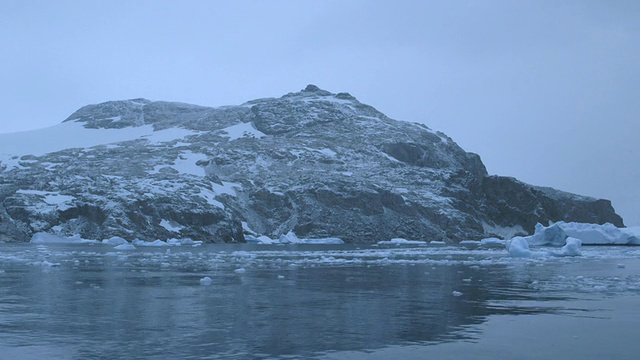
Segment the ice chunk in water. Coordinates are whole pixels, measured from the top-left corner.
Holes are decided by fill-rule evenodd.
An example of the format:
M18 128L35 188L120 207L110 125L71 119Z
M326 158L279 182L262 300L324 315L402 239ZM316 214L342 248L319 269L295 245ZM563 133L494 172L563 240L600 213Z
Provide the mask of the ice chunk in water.
M522 237L515 237L505 243L510 257L530 257L532 253L529 248L529 245L527 239Z
M79 235L75 235L71 237L67 237L45 233L43 232L39 232L34 234L30 242L37 244L92 244L99 243L99 240L94 240L82 239Z
M161 240L156 240L152 242L143 241L138 239L133 240L133 245L137 246L150 247L159 247L168 246L170 245Z
M566 240L566 244L562 248L559 253L559 255L564 256L580 256L581 254L581 247L582 243L581 240L575 238L569 237Z
M128 243L123 243L125 244L121 244L114 247L115 250L134 250L137 248L133 245Z
M212 279L209 277L204 277L199 280L201 285L208 286L212 284Z
M393 238L393 239L386 241L379 241L378 244L381 245L412 245L427 244L423 241L407 240L408 239L398 238Z
M102 240L103 245L104 244L113 245L118 245L127 244L128 242L123 238L115 236L111 237L112 238Z
M548 227L545 227L539 223L535 227L535 231L534 235L527 237L529 244L535 246L542 246L546 245L551 246L563 246L568 236L558 223Z

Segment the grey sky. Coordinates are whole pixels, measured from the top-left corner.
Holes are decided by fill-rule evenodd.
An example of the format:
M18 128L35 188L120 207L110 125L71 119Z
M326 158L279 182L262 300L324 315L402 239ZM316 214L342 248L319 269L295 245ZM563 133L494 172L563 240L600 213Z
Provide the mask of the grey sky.
M640 225L640 24L640 1L371 1L78 1L0 1L0 133L53 126L83 105L111 100L141 97L213 106L236 104L259 97L279 96L312 83L334 92L346 91L394 118L424 123L453 137L463 148L480 154L490 173L513 176L530 183L612 200L628 225Z

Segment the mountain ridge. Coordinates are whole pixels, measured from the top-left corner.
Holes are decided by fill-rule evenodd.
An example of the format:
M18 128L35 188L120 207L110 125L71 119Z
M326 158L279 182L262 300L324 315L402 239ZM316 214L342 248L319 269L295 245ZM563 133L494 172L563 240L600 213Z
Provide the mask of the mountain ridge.
M79 108L50 133L60 130L61 135L53 139L31 139L34 144L38 141L54 141L54 145L32 155L28 146L18 149L3 144L28 142L6 134L0 136L0 194L0 234L16 241L26 241L38 230L63 235L79 234L88 238L122 237L147 239L189 237L210 242L242 242L247 231L277 237L292 230L305 237L339 237L350 242L370 242L395 238L455 241L498 235L504 229L522 228L522 232L532 232L536 222L564 221L624 224L609 202L529 185L512 178L489 175L478 155L464 151L449 137L422 124L394 120L347 93L332 93L309 84L305 89L276 98L255 99L237 106L207 107L182 103L136 99L104 102Z

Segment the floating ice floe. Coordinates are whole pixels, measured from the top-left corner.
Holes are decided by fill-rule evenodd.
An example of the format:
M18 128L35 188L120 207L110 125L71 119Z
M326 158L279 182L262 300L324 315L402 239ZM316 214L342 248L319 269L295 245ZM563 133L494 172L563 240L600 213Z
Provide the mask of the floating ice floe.
M209 277L204 277L199 280L200 284L204 286L210 286L212 283L212 279Z
M519 236L511 239L506 242L506 247L510 257L529 257L533 254L529 248L529 244L526 238L520 237Z
M266 244L273 244L277 242L277 241L272 239L267 236L262 236L256 237L252 235L245 235L245 239L247 243Z
M300 239L301 243L308 244L324 244L329 245L333 244L335 245L344 244L344 241L338 238L316 238L314 239Z
M293 231L289 231L287 234L283 235L277 240L272 239L267 236L261 236L257 237L250 235L246 235L245 239L248 243L265 244L324 244L328 245L333 244L344 244L344 241L338 238L306 238L300 239Z
M38 232L32 236L31 243L38 244L95 244L100 242L97 240L82 239L80 235L76 235L69 237L62 236L50 234L42 232Z
M172 238L165 241L159 239L152 242L137 239L133 240L133 245L137 246L148 247L155 247L176 246L192 246L194 247L202 245L203 241L195 241L189 238L185 238L181 239Z
M474 247L482 245L480 241L472 240L463 240L459 242L459 245L468 246Z
M380 241L376 244L383 245L424 245L427 243L423 241L409 240L401 238L393 238L393 239L386 241Z
M123 243L125 244L121 244L114 247L115 250L135 250L136 248L133 244L127 243Z
M557 225L570 237L576 238L581 240L583 244L594 245L640 245L640 228L619 228L609 223L602 225L594 224L557 222Z
M145 241L138 239L134 239L133 241L133 245L135 246L148 247L161 247L168 246L170 245L166 242L161 240L156 240L152 242Z
M286 244L293 243L300 243L301 241L296 235L293 231L289 231L287 234L283 235L279 238L279 242L282 243Z
M510 257L528 257L533 254L528 246L547 246L562 247L559 252L549 252L549 254L556 256L581 256L581 245L640 245L640 228L618 228L609 223L601 225L598 224L558 222L546 227L540 224L536 225L534 234L526 237L514 237L513 239L506 241L506 247Z
M115 236L111 237L112 238L102 240L102 244L113 245L118 245L127 244L128 242L123 238Z
M480 245L483 247L497 247L501 248L506 246L506 240L504 240L496 238L487 238L480 241Z
M597 224L566 222L558 222L546 227L538 223L535 229L535 233L527 238L530 245L543 246L564 246L568 237L579 239L585 245L640 245L640 228L619 228L609 223L601 225Z
M582 243L581 240L575 238L569 237L566 240L566 244L562 247L558 255L563 256L581 256L581 247Z

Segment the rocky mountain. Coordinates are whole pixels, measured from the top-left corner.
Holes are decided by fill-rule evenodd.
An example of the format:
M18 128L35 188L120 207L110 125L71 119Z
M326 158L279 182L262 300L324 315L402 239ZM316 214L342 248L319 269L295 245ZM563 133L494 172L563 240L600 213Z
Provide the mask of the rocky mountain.
M84 238L101 239L116 236L149 240L188 237L209 242L243 242L245 234L266 235L275 238L292 230L303 237L338 237L348 242L372 242L398 237L410 239L453 241L532 232L537 222L564 221L623 224L609 202L529 185L507 177L489 176L479 156L462 150L450 137L419 124L393 120L347 93L334 94L309 84L304 90L277 98L253 100L241 105L213 108L185 104L137 99L84 106L55 127L36 131L0 135L0 235L7 241L27 241L36 231L64 235L80 234Z

